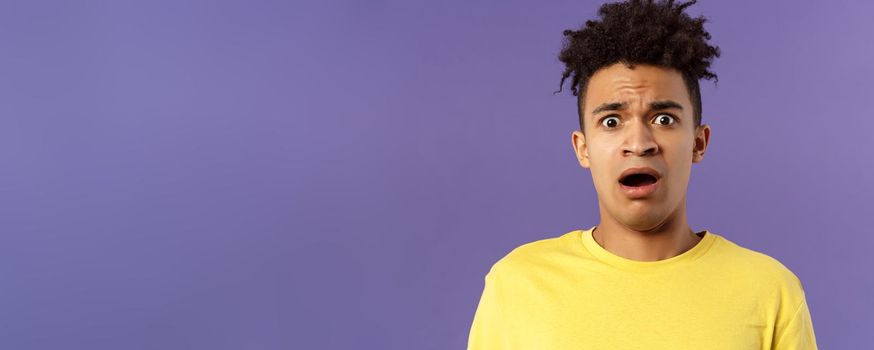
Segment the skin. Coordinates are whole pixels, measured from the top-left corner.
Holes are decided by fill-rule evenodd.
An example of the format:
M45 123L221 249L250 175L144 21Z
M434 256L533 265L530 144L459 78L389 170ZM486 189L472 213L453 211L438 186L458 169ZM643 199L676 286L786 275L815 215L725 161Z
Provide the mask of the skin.
M593 233L595 240L605 249L618 256L637 261L655 261L674 257L694 247L702 239L688 226L686 214L686 195L692 164L701 161L709 141L710 127L705 124L695 126L691 101L680 72L671 68L636 63L634 70L619 62L596 71L590 78L583 103L585 135L580 131L572 132L572 142L578 161L583 168L590 169L599 202L600 222ZM633 199L624 194L618 181L622 172L628 168L649 166L662 174L659 185L654 193L645 198ZM627 103L624 109L592 113L598 106L616 102ZM651 109L651 101L676 101L681 108Z

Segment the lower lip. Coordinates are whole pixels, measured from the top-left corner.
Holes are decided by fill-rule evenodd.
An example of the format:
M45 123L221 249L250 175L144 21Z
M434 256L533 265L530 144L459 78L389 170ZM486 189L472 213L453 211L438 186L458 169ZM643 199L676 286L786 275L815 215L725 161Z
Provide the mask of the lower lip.
M644 198L650 196L657 188L660 182L660 179L653 183L642 186L638 186L634 187L630 186L626 186L620 183L620 186L623 192L630 198L635 199Z

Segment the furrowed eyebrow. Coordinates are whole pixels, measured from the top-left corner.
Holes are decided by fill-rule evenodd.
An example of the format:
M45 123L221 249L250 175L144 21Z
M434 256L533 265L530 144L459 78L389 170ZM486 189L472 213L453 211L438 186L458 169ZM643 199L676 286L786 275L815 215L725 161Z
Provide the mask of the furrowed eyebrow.
M612 103L605 103L599 106L592 111L592 115L607 111L611 111L622 110L626 108L627 108L627 103L623 102L616 102Z
M655 101L650 103L650 109L653 110L658 110L674 108L682 110L684 108L680 104L674 101L670 100L666 100L662 101Z
M615 102L611 103L605 103L599 106L592 111L593 115L603 112L610 111L615 111L622 110L627 108L627 103L623 102ZM663 100L661 101L655 101L651 102L649 106L651 110L660 110L674 108L682 110L683 109L682 105L672 100Z

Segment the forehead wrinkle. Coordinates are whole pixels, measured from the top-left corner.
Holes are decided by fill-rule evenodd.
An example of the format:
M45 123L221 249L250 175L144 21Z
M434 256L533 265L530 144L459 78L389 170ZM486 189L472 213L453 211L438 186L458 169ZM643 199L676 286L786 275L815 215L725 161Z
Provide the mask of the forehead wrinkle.
M614 98L604 102L595 109L592 114L592 118L596 118L598 115L610 112L615 113L626 113L637 114L638 111L644 112L652 110L660 110L674 108L684 109L681 103L674 99L670 98L649 97L641 96L641 94L635 94L625 97ZM598 110L607 105L619 105L618 109L609 108L606 110ZM680 107L659 107L658 104L670 104L675 103Z
M626 107L622 110L626 112L638 110L645 108L646 106L644 102L645 98L642 92L638 91L629 91L625 89L619 89L625 91L617 91L613 98L610 102L616 102L623 103Z
M677 95L674 77L666 76L659 70L654 70L647 66L641 66L643 70L628 69L618 64L595 74L587 86L591 90L587 94L599 100L584 104L593 107L616 103L625 103L624 109L612 113L636 115L645 113L650 110L652 102L670 100L676 101L683 106L687 106L687 102L684 96ZM607 111L596 114L590 112L592 117L607 115ZM682 112L687 112L687 108L681 108ZM684 93L689 92L685 89L681 89ZM597 86L596 91L591 89Z
M650 84L642 81L632 81L633 79L626 77L618 77L614 80L613 93L612 92L613 98L617 102L623 102L627 103L629 108L634 106L631 104L637 104L639 108L643 102L643 97L651 88Z
M644 109L648 107L648 102L659 100L658 98L652 97L648 97L647 95L656 91L656 85L642 77L623 76L621 75L613 78L613 96L614 102L625 102L629 108L638 107L637 109Z

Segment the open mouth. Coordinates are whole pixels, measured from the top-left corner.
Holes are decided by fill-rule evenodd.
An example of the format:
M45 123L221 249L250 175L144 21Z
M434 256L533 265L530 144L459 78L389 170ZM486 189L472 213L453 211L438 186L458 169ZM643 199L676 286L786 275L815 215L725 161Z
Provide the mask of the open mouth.
M649 185L654 183L659 180L654 176L649 174L642 174L631 174L624 177L619 180L620 183L626 186L631 187L637 187Z

